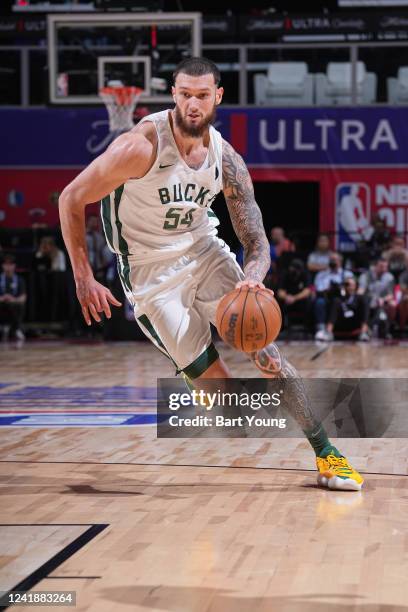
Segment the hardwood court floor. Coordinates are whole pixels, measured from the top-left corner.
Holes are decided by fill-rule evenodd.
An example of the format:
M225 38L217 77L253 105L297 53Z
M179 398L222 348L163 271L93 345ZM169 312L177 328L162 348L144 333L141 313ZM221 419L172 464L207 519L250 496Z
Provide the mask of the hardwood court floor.
M157 440L153 425L115 426L114 418L126 418L135 412L148 417L153 405L143 391L155 386L156 378L175 374L169 362L148 344L75 345L52 343L27 345L19 350L12 344L0 347L0 417L11 414L12 425L0 427L0 590L31 587L35 577L43 576L32 590L76 590L78 610L97 612L116 610L194 612L349 612L408 612L408 443L400 439L344 439L338 442L342 450L366 476L366 485L361 493L331 492L315 487L314 459L307 442L296 437L283 440L247 439ZM304 377L407 377L407 345L334 344L325 350L312 343L292 343L281 347ZM222 352L236 376L256 376L256 372L243 356L223 347ZM90 426L60 427L64 413L80 419L93 412ZM33 427L20 426L12 418L32 419ZM110 417L113 426L97 427L98 418ZM135 396L128 389L139 389Z

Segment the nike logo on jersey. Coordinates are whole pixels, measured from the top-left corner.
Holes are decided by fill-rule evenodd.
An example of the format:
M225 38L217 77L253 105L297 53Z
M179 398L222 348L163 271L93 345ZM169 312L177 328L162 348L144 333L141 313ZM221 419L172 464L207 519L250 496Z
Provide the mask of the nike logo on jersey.
M160 164L159 167L161 169L169 167L175 165L173 164L168 164L166 165Z

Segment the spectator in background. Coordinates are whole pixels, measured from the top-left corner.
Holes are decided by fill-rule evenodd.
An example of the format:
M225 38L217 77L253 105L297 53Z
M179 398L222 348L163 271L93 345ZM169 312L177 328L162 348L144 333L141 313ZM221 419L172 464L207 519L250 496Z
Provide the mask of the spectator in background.
M96 215L91 215L87 218L86 225L86 239L89 259L95 278L100 282L105 283L106 277L106 271L112 257L107 258L106 247L106 241L101 231L100 222L100 217Z
M397 309L399 321L400 328L403 335L408 321L408 270L405 270L400 276L399 280L400 298L399 303Z
M378 335L385 338L389 337L390 323L394 321L396 316L396 301L394 295L394 277L388 270L388 263L386 259L380 258L369 270L361 274L359 281L359 286L358 293L367 296L370 312L370 316L371 326L378 331Z
M295 245L285 235L283 228L279 227L272 227L270 234L270 250L271 266L265 279L265 285L275 290L278 287L280 271L283 267L285 270L295 251Z
M286 272L284 272L277 292L277 296L284 314L288 317L289 321L292 313L300 314L304 319L308 319L311 291L310 286L310 278L308 273L302 260L298 259L292 259Z
M320 331L315 339L326 341L332 341L336 334L355 336L362 341L366 341L370 340L368 323L369 311L368 302L365 296L357 293L357 284L354 278L349 277L345 281L339 296L333 299L330 309L328 321L325 329Z
M279 227L272 227L270 235L270 246L271 260L275 261L281 257L284 252L295 252L295 245L285 235L283 228Z
M328 269L320 271L316 275L314 282L316 297L314 304L314 313L317 332L315 338L320 340L319 332L324 331L327 317L332 302L334 298L339 297L341 288L344 282L349 278L353 278L353 274L349 271L342 268L342 256L336 252L332 252L330 256Z
M391 236L390 232L387 228L384 220L377 214L372 219L372 225L374 230L372 235L367 244L369 255L370 261L378 259L381 255L387 248L391 241Z
M39 247L35 257L35 266L38 271L57 271L61 272L66 271L66 258L64 252L56 246L54 236L45 236L41 238Z
M405 247L405 241L403 236L397 236L399 235L393 237L391 244L389 249L383 252L382 257L388 261L388 269L393 275L396 282L398 282L400 275L407 269L408 263L408 251Z
M26 288L24 279L16 274L16 266L14 257L11 255L5 255L2 265L2 273L0 276L0 322L3 327L3 340L6 340L11 332L17 340L24 340L25 336L21 328L24 312L24 308L26 300Z
M327 270L329 266L330 257L331 253L330 247L330 243L328 235L323 233L318 235L315 250L309 254L307 261L307 267L309 271L314 275L319 272L323 270Z
M32 281L31 290L33 295L34 311L36 321L53 322L57 321L61 312L66 307L66 260L65 253L57 246L53 236L48 235L41 238L40 244L34 258L34 270L32 276Z

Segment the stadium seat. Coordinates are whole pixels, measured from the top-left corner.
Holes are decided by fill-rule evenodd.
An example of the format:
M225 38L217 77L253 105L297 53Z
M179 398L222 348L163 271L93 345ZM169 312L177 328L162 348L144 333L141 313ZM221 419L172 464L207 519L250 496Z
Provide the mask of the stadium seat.
M352 66L351 62L332 62L328 64L326 74L319 73L315 75L316 91L316 104L320 106L333 105L351 104L352 100L351 96L352 88L351 84ZM357 93L357 104L370 104L376 102L377 74L367 72L364 62L357 62L356 69Z
M388 78L387 81L388 103L393 104L408 104L408 66L404 66L399 68L396 78L392 77Z
M308 67L306 63L302 62L275 62L269 64L268 70L267 74L256 74L254 77L255 103L260 106L301 105L313 105L313 76L308 73Z

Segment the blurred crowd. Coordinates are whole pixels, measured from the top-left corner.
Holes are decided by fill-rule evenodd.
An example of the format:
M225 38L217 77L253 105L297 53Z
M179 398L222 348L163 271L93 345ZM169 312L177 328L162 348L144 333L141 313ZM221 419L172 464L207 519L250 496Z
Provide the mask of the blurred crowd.
M340 253L332 248L334 240L327 234L318 234L313 252L300 251L281 227L274 227L269 231L271 264L265 282L266 286L274 290L281 307L284 321L283 334L301 333L303 337L329 342L337 338L367 341L374 337L387 339L406 337L408 330L408 254L404 236L391 235L381 218L374 218L372 222L374 230L369 240L360 242L354 252ZM32 245L4 245L0 252L2 267L0 278L0 323L3 339L14 338L22 342L26 335L36 336L53 326L61 336L80 336L91 333L84 323L76 297L75 284L59 231L44 230L40 235L31 233ZM86 222L86 235L89 257L95 277L110 288L124 302L116 269L116 259L107 247L98 215L90 215ZM237 262L243 264L243 251L237 253Z
M83 336L87 331L76 296L76 289L72 273L59 229L55 230L45 229L40 232L29 230L18 239L13 239L13 248L2 246L0 253L2 264L2 272L0 276L0 323L3 341L12 338L24 341L26 333L23 328L32 336L49 335L52 329L59 335L70 336ZM89 259L96 279L109 286L114 286L116 279L116 258L108 248L101 228L99 215L90 215L86 222L86 237Z
M382 219L378 217L373 220L374 230L369 240L358 243L355 251L342 254L332 249L330 238L326 233L318 235L314 250L305 257L299 256L293 243L287 239L283 228L273 228L271 232L271 266L266 281L267 286L274 290L284 316L285 330L300 325L308 335L325 342L347 338L368 341L373 337L388 339L407 335L408 309L408 251L405 247L405 236L391 235Z

